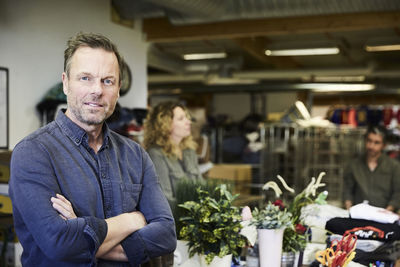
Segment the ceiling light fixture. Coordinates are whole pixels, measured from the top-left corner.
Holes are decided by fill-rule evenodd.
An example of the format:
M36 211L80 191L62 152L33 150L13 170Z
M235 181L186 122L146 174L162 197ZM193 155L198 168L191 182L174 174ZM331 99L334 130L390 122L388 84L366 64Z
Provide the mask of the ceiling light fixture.
M391 45L379 45L373 46L367 45L365 46L365 50L368 52L373 52L390 51L395 51L400 50L400 44L395 44Z
M303 83L305 84L300 84L296 86L297 88L302 89L307 89L312 90L316 92L345 92L368 91L376 89L374 84L360 84L338 83Z
M259 83L259 80L255 79L243 79L228 77L221 77L218 75L208 75L206 82L206 84L211 85L230 85L234 84L247 85L255 84Z
M340 49L336 47L328 47L326 48L318 48L298 49L294 49L274 50L265 50L265 54L268 56L301 56L322 55L329 55L338 54L340 51Z
M186 60L198 60L209 59L213 59L226 58L227 56L228 55L224 52L220 52L222 53L203 53L187 54L183 55L183 59Z
M362 75L357 75L359 76L318 76L312 77L312 80L315 82L364 82L366 77Z

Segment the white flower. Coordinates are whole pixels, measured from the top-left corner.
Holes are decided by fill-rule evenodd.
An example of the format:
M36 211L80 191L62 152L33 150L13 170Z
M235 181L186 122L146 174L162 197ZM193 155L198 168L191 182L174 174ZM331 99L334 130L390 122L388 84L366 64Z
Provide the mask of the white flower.
M242 210L241 214L242 218L242 221L248 221L252 219L252 215L251 210L249 206L245 206Z
M266 183L262 188L264 190L266 190L270 188L274 190L275 193L277 198L279 198L279 197L282 193L281 189L279 187L276 182L270 181Z
M323 187L327 184L321 182L322 177L326 174L325 172L321 172L318 177L317 180L313 176L311 181L304 191L306 196L312 195L313 196L317 195L316 194L316 190L320 187Z
M295 191L295 190L289 187L283 178L279 175L277 175L277 177L281 182L285 189L292 193L296 192Z
M257 229L255 225L251 225L251 221L243 221L241 222L242 228L240 234L246 237L252 247L255 243L257 238Z
M317 189L326 185L325 183L321 183L322 177L326 174L325 172L321 172L316 180L315 177L312 177L311 181L304 190L306 197L310 196L311 195L315 197ZM270 181L269 180L261 189L266 190L270 188L274 190L275 194L278 199L282 193L281 189L279 187L276 182ZM277 175L277 177L280 181L285 189L291 193L295 193L295 190L289 187L283 178L279 175Z

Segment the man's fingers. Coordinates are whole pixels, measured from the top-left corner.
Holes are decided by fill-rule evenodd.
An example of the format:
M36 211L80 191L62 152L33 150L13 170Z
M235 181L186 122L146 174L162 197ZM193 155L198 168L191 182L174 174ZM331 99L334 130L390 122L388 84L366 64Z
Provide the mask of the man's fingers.
M76 218L76 216L70 203L65 202L65 200L59 198L53 197L51 199L53 208L56 210L67 219L71 219Z
M68 218L68 215L70 215L70 212L63 207L63 206L58 204L58 203L53 202L53 205L52 205L54 209L60 213L62 215L67 218Z
M71 205L71 204L64 196L60 194L56 194L56 197L66 203L70 205Z

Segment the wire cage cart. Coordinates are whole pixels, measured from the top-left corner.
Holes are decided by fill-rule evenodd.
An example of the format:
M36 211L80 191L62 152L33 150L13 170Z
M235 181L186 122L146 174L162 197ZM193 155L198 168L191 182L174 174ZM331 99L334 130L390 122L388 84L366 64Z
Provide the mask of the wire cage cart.
M303 128L295 124L267 124L262 127L260 131L262 141L265 145L261 155L260 173L259 177L264 180L259 183L264 183L270 180L274 180L279 173L287 182L291 186L298 192L304 189L307 184L311 181L311 177L317 177L321 171L326 173L323 182L327 184L325 188L329 193L329 201L340 203L342 201L343 171L350 159L361 153L364 148L364 137L366 130L365 128L352 128L330 127L328 128L316 127Z

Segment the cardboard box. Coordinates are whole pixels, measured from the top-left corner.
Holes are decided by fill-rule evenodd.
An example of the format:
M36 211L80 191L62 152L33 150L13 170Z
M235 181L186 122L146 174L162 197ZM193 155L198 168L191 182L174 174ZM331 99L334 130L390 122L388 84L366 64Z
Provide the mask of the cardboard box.
M209 178L218 179L230 181L233 183L234 187L233 193L250 194L250 189L249 185L252 181L252 169L251 165L247 164L216 164L208 171L207 176Z
M8 183L10 176L10 165L11 155L11 151L1 151L0 154L0 183Z

